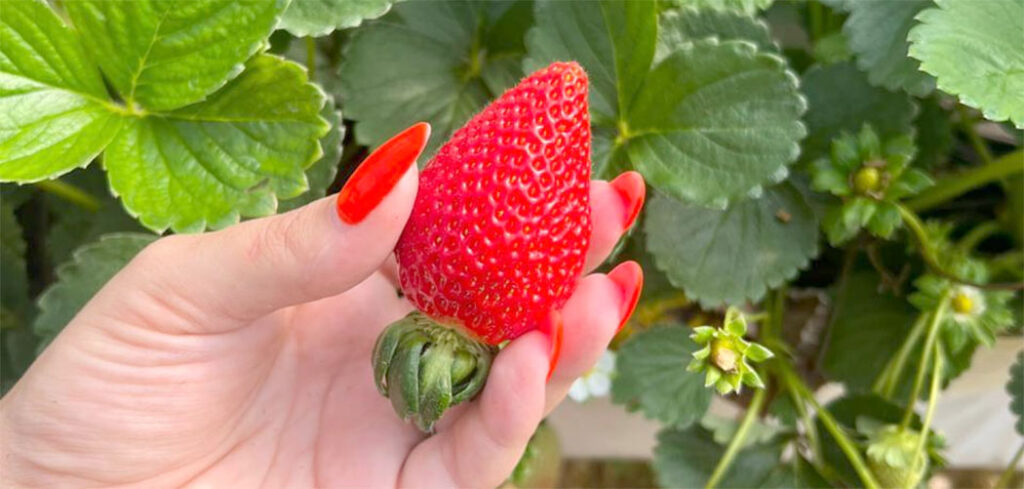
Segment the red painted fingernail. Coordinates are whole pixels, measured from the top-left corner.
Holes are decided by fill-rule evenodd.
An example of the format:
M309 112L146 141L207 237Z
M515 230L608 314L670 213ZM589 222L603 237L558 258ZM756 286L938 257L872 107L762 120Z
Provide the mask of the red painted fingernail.
M646 188L644 180L641 174L635 171L629 171L620 175L610 182L610 185L617 191L624 201L626 211L623 229L629 229L632 225L641 211L645 198Z
M430 135L430 125L422 122L412 126L385 142L367 157L359 166L339 193L337 199L337 213L346 224L358 224L378 205L397 183L422 152Z
M639 264L633 261L628 261L622 263L606 275L619 286L622 292L622 305L620 321L615 333L621 331L636 307L643 287L643 271Z
M562 346L564 333L563 322L560 313L552 311L549 337L551 342L551 348L549 360L549 368L546 381L549 381L560 360L560 354Z

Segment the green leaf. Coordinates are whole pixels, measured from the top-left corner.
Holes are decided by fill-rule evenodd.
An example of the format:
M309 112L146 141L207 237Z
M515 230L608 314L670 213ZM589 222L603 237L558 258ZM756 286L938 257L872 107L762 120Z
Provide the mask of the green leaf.
M355 27L360 25L364 19L373 19L385 14L391 7L392 0L292 0L282 16L278 28L287 30L296 37L311 36L324 36L335 30Z
M620 93L633 94L647 73L654 55L657 32L656 2L615 1L593 2L569 2L553 0L545 0L536 2L537 25L527 33L526 42L529 54L523 67L528 72L541 68L554 61L575 60L587 71L590 83L589 102L593 127L592 159L594 177L610 177L617 173L625 156L613 141L617 135L617 121L621 120L630 100L620 100Z
M0 11L0 113L4 114L0 126L0 175L0 181L32 182L54 177L89 163L113 138L121 124L121 118L106 108L110 104L98 70L90 64L76 33L64 24L42 0L6 0Z
M647 417L671 426L684 427L701 418L710 406L711 390L704 388L704 374L686 371L687 364L698 347L689 337L690 329L677 325L656 326L634 335L619 349L616 366L617 372L612 388L612 399L615 403L624 404L630 410L640 410Z
M926 9L916 17L921 24L911 30L908 38L911 43L909 55L921 61L922 70L935 76L940 89L958 96L964 104L980 109L987 118L994 121L1012 120L1017 128L1024 128L1024 55L1024 31L1021 27L1021 21L1024 17L1024 2L1017 0L990 0L979 2L935 0L937 7Z
M323 149L323 156L307 169L306 174L310 189L297 197L280 202L278 209L279 214L305 205L324 196L336 177L340 161L345 130L342 120L341 112L335 109L333 98L328 97L324 107L321 111L321 117L328 121L331 128L324 137L320 140L320 144Z
M129 233L116 233L107 235L95 242L86 245L75 252L72 260L60 266L56 271L57 281L46 290L38 299L39 313L31 329L41 338L40 351L60 332L99 289L147 245L158 238L152 235Z
M0 396L6 393L24 373L35 359L36 355L38 339L27 326L21 323L21 318L13 319L17 324L13 326L5 326L0 332L0 369ZM4 321L12 321L6 317Z
M804 144L803 160L810 161L828 154L831 141L843 132L857 133L865 123L871 125L882 139L909 133L917 109L911 98L903 93L895 93L869 84L865 75L850 63L839 63L825 66L814 66L803 75L802 89L807 98L809 108L804 118L809 132Z
M858 67L867 72L870 83L894 90L902 89L915 96L925 96L935 88L935 79L919 70L919 62L907 56L908 49L907 34L915 23L914 16L932 4L932 0L859 0L846 3L850 14L843 26L843 31L849 41L849 46L856 55Z
M71 258L73 251L83 244L97 240L102 235L115 232L147 232L136 220L126 213L122 205L110 193L108 180L99 166L94 166L63 176L60 180L90 195L100 206L95 209L89 209L50 193L43 194L47 209L48 221L51 223L45 241L48 263L59 264Z
M200 231L206 227L219 228L238 222L240 216L250 217L272 214L277 206L275 196L290 199L309 188L303 170L323 155L317 140L326 133L329 125L318 115L324 103L322 91L307 82L304 70L296 64L271 55L260 55L251 60L241 75L203 102L161 115L133 119L108 148L104 161L113 191L122 198L126 208L151 230L162 231L169 227L178 232Z
M407 127L419 121L430 122L432 133L425 155L430 155L458 128L490 101L509 87L503 84L520 77L508 75L509 59L518 60L524 51L521 39L530 22L521 20L530 15L530 5L525 2L410 1L396 4L389 14L357 30L352 37L341 68L341 91L347 117L356 121L355 138L361 144L375 147ZM507 18L520 20L511 23Z
M636 261L644 272L644 281L640 299L640 304L681 296L680 292L672 285L667 276L656 267L653 257L647 249L644 233L640 231L642 220L635 225L620 254L610 261L617 262L631 260ZM646 213L641 213L641 219L646 219Z
M663 487L703 487L726 449L715 442L712 433L702 427L695 425L685 429L669 427L659 432L653 463L659 485ZM729 468L720 482L719 487L736 488L765 487L773 471L777 468L781 453L781 447L777 444L759 444L740 451L736 456L736 462Z
M878 291L880 280L877 274L869 271L857 271L850 274L847 280L839 284L835 297L830 329L830 337L824 353L823 368L828 379L844 383L850 392L863 392L870 390L872 384L899 348L910 330L918 312L904 298ZM904 372L904 379L909 378L913 360L909 360Z
M730 10L742 12L749 14L755 13L759 10L767 9L772 4L774 0L668 0L667 3L683 7L690 6L700 8L706 8L722 10Z
M800 119L807 105L798 92L796 77L788 71L782 58L757 51L754 45L744 41L717 42L714 38L683 45L653 68L628 111L625 148L630 160L652 186L681 200L724 208L726 201L760 193L762 185L782 180L787 174L786 166L799 156L799 141L806 134Z
M818 221L804 193L791 183L787 182L770 188L760 199L749 199L734 204L725 210L715 210L684 204L658 193L648 206L645 227L647 245L658 267L667 274L672 283L706 306L737 304L745 300L759 300L767 289L793 277L818 251Z
M537 25L527 35L528 57L524 63L525 70L531 71L541 68L554 61L571 59L580 63L588 73L590 84L590 110L597 115L599 120L615 120L625 113L630 101L639 88L650 67L654 54L657 32L657 11L655 2L620 0L593 2L571 2L549 0L536 2Z
M739 424L736 420L708 413L700 421L700 426L712 432L714 442L725 447L736 434ZM743 442L742 447L744 448L763 443L767 443L783 431L781 427L755 420L751 425Z
M287 0L191 0L187 2L172 0L145 0L123 1L95 0L67 0L62 3L77 30L81 33L86 48L132 111L136 104L147 110L163 111L175 109L200 101L243 71L243 63L259 49L274 27L277 17L287 5Z
M1011 397L1011 403L1010 408L1012 413L1016 415L1017 419L1015 424L1015 428L1018 433L1024 437L1024 351L1018 352L1016 362L1010 368L1010 379L1006 386L1007 391Z
M28 296L28 278L26 270L25 256L26 246L23 236L23 231L14 214L14 207L5 201L0 204L0 285L0 305L4 312L4 320L8 319L8 314L22 315L29 303ZM0 324L0 328L6 328L7 324Z
M722 207L730 199L758 193L762 184L781 180L786 174L785 166L798 156L798 141L805 133L798 119L806 106L796 90L796 80L778 56L757 52L755 45L742 41L720 42L717 38L732 38L734 29L751 29L729 21L729 15L707 16L721 20L721 24L699 25L702 19L690 19L672 27L681 31L663 37L659 64L649 69L657 44L653 2L545 2L537 3L537 25L527 36L529 56L524 65L529 71L554 60L575 59L589 72L591 87L590 105L594 136L592 156L594 176L611 176L632 166L641 172L653 186L678 198L700 204ZM703 37L710 28L723 29L713 37L685 43L686 28ZM672 42L680 43L669 53Z
M698 9L688 7L677 10L663 12L659 17L657 50L655 56L655 62L660 61L686 43L711 37L717 37L720 41L741 40L752 42L763 52L779 52L778 46L774 43L766 23L760 20L738 12L724 10Z

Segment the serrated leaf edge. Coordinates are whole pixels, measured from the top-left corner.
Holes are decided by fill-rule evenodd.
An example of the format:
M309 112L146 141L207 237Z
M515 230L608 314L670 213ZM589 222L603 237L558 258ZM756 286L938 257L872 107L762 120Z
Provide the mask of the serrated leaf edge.
M105 242L122 238L147 239L151 243L157 240L161 236L132 232L117 232L103 235L96 240L85 244L74 250L70 258L56 267L55 272L56 280L45 289L36 300L37 307L39 311L31 325L31 332L38 336L37 324L50 308L55 291L59 291L72 272L83 264L89 253L96 249L102 248ZM40 343L40 347L46 346Z
M364 16L356 16L359 18L354 22L341 22L333 26L329 26L320 30L305 30L283 27L281 26L284 15L290 6L300 0L290 0L289 4L279 15L276 20L273 30L284 30L297 37L321 37L329 34L337 30L350 29L358 27L367 21L377 19L388 13L392 8L394 4L402 0L394 0L390 1L380 10Z
M801 260L800 264L787 272L780 274L776 277L769 277L762 283L758 282L755 288L756 292L747 297L743 295L717 298L691 291L679 283L656 252L650 249L651 240L646 238L648 231L645 221L644 231L645 235L645 246L650 254L657 269L662 272L672 285L674 287L683 291L690 297L697 299L703 308L713 308L725 305L739 305L742 301L747 300L756 302L763 298L766 292L797 276L801 271L805 270L813 259L817 257L821 250L821 236L818 232L809 254ZM662 196L676 200L672 196L664 195Z
M936 5L923 10L914 17L918 24L911 28L908 34L908 56L920 62L919 70L928 73L936 80L936 87L945 92L953 95L965 105L980 110L985 118L995 122L1009 121L1018 129L1024 129L1024 117L1018 120L994 107L985 108L972 97L966 95L950 87L947 81L936 73L933 63L922 58L919 45L923 38L922 32L926 26L930 26L931 17L941 14L944 9Z
M170 228L177 233L186 233L201 232L207 229L222 229L241 222L241 212L237 209L233 209L212 225L206 218L199 219L179 228L170 222L158 222L146 218L139 212L128 204L112 186L108 177L107 186L112 196L120 202L126 213L152 231L157 234L162 234ZM313 86L321 99L318 109L317 119L321 128L315 139L316 149L309 160L300 165L303 170L302 178L304 191L309 189L308 178L304 172L324 155L324 151L319 141L331 128L330 123L318 113L325 107L328 95L319 84L310 80L307 67L281 56L270 53L264 53L260 55L271 57L299 68L306 77L305 85ZM286 201L267 187L266 192L273 201L272 211L266 214L247 216L245 217L263 217L275 214L281 199ZM258 183L247 189L235 189L240 191L248 192L262 184ZM102 159L103 167L106 173L106 161ZM286 198L291 198L301 195L301 190L298 194Z
M693 195L679 195L679 201L712 209L723 210L732 204L763 193L765 184L772 185L780 183L788 177L789 173L788 167L794 164L801 156L801 142L808 136L808 129L802 120L808 109L808 101L800 89L800 78L790 69L785 59L780 55L759 50L756 44L742 39L733 39L722 41L716 36L684 42L666 56L666 58L679 51L693 51L699 45L721 46L730 47L734 53L754 60L761 58L770 61L772 65L781 69L799 102L796 119L793 127L798 134L790 146L790 153L787 157L787 162L775 167L766 181L742 191L737 191L737 196L716 198L708 201L697 200ZM652 65L651 71L659 65ZM631 168L636 166L630 161Z

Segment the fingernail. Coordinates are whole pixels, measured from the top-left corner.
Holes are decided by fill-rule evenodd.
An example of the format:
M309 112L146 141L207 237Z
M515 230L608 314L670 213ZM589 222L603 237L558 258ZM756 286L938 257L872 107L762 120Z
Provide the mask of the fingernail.
M606 275L619 286L622 293L620 322L616 330L616 334L622 329L635 309L641 294L643 283L643 272L639 264L634 261L628 261L620 264Z
M624 201L624 208L626 209L623 229L629 229L632 225L641 211L645 198L646 188L645 183L641 174L635 171L629 171L620 175L610 182L610 185L617 191Z
M337 213L346 224L358 224L384 199L422 152L430 135L430 125L422 122L409 127L380 146L361 163L338 194L337 201Z
M551 348L549 360L549 369L547 374L546 381L549 381L559 362L564 333L562 318L560 313L556 311L551 313L550 322L550 329L549 338L551 342Z

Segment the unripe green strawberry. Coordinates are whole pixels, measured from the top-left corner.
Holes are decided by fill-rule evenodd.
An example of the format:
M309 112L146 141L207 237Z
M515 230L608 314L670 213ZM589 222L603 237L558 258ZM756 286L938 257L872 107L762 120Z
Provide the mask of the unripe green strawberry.
M410 219L395 249L403 293L421 311L390 327L380 339L374 356L378 387L391 398L396 410L428 431L447 406L472 397L482 385L494 346L545 325L569 298L581 274L591 234L590 202L590 130L587 77L579 64L555 63L528 76L460 128L422 171L417 196Z
M911 488L916 487L925 474L927 467L927 456L924 450L917 451L921 436L917 431L909 429L902 429L896 425L887 425L872 432L869 437L869 444L867 450L867 458L868 466L882 488Z

